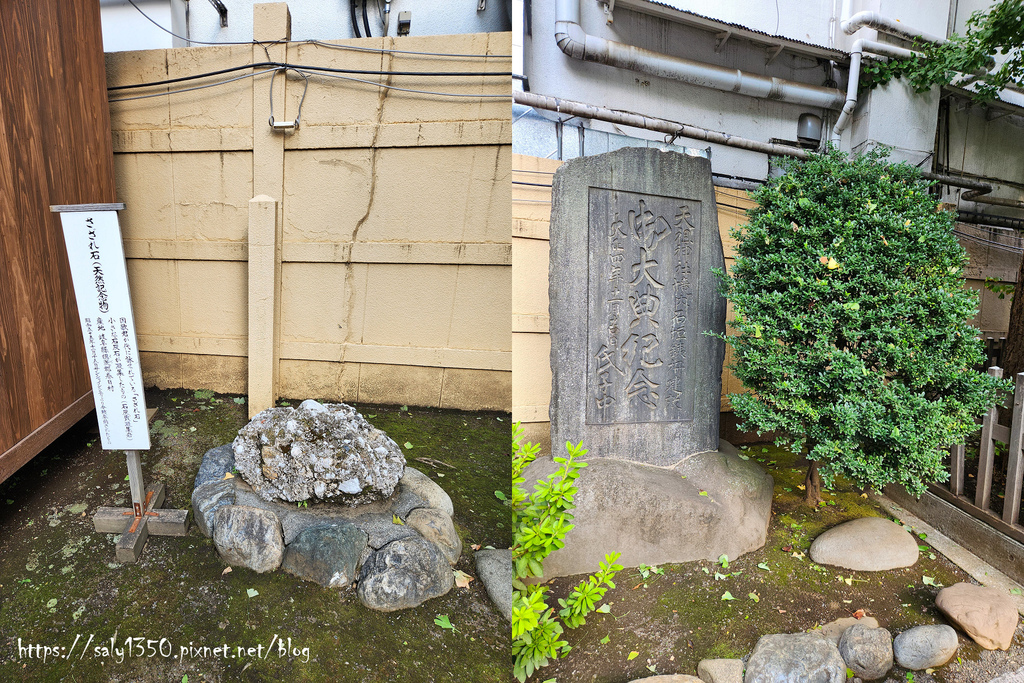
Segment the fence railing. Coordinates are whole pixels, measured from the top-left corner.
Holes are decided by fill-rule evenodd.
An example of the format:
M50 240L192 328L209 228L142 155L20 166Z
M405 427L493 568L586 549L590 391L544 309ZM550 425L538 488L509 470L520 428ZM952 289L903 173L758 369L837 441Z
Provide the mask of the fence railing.
M1022 482L1024 478L1024 455L1021 450L1024 437L1024 372L1016 376L1015 389L1011 406L1011 419L1009 428L999 422L1000 405L991 408L981 421L981 431L976 462L967 460L965 445L953 445L950 450L950 478L947 484L932 484L928 487L931 492L1018 542L1024 543L1024 527L1020 523L1021 516ZM1002 367L990 367L987 374L1002 378ZM1005 450L997 447L998 443L1006 444Z

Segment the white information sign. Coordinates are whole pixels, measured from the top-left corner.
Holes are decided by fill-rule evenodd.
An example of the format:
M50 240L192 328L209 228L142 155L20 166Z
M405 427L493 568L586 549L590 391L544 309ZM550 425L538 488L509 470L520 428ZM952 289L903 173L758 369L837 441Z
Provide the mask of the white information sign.
M59 207L88 361L103 449L112 450L144 450L150 448L146 407L123 249L117 214L114 210L81 210L74 207Z

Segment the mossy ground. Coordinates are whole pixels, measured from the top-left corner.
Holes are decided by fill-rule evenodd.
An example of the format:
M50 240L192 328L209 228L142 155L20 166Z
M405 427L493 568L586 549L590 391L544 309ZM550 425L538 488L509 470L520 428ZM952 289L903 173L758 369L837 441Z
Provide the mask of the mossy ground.
M228 573L212 545L193 525L185 538L151 537L138 564L114 562L114 536L94 533L90 513L100 505L126 505L129 496L123 452L101 450L94 419L85 419L0 486L0 681L180 681L187 673L189 681L453 681L507 681L511 666L508 625L491 605L479 580L412 610L383 614L362 607L351 589L329 590L281 572L258 574L240 567ZM357 408L402 446L409 462L436 481L453 497L456 524L466 548L456 568L475 575L470 544L508 547L512 539L508 513L492 492L509 487L511 425L507 414L362 405ZM151 424L152 448L143 458L146 479L164 481L169 492L166 507L189 507L193 480L206 449L229 442L247 419L247 406L235 397L188 391L149 391L146 402L159 410ZM73 655L67 659L29 657L17 644L70 648L78 637ZM124 647L127 638L142 638L142 654L106 654L96 647ZM191 644L197 647L228 645L228 653L182 656L180 648ZM162 640L169 657L147 656L148 639L158 651ZM445 613L458 631L442 629L433 620ZM299 653L280 656L280 643L288 644ZM238 658L236 647L262 649Z
M574 648L568 656L541 670L531 681L622 683L660 673L696 674L698 661L708 658L745 658L762 635L805 631L862 609L894 634L918 624L945 623L933 604L940 586L971 580L964 572L929 547L927 538L919 539L922 554L914 567L884 572L856 572L814 564L807 555L811 542L823 530L859 516L886 516L882 507L842 479L824 494L825 504L814 509L805 503L802 488L805 470L795 455L772 445L760 444L742 449L743 455L759 461L775 478L772 516L764 548L728 562L728 566L706 561L663 566L664 575L650 573L645 580L635 569L624 569L616 578L616 587L604 596L612 608L609 615L593 614L583 628L567 632L565 638ZM916 672L913 681L974 681L959 674L982 655L979 647L961 634L960 664L955 661L931 674ZM581 577L568 577L552 582L552 596L563 598ZM1020 654L1024 641L1024 628L1019 628L1012 651ZM893 668L889 681L906 680L906 671ZM728 592L735 600L722 599Z

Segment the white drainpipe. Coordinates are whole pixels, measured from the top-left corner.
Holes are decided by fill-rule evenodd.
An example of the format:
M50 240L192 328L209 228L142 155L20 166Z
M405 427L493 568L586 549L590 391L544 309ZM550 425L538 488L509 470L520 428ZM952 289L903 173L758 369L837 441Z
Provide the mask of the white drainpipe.
M852 48L846 99L844 106L832 130L832 141L836 144L840 143L841 133L847 128L858 101L858 94L861 62L863 53L868 53L902 58L914 56L920 53L895 46L859 38L854 44Z
M846 98L842 91L764 76L667 55L587 34L580 25L580 0L557 0L555 35L557 44L564 53L573 58L631 70L705 87L761 98L830 109L838 109L843 106Z
M847 35L851 35L864 26L880 32L910 41L920 41L939 44L947 42L945 38L932 35L904 25L900 22L874 12L864 11L855 14L841 21L841 28Z

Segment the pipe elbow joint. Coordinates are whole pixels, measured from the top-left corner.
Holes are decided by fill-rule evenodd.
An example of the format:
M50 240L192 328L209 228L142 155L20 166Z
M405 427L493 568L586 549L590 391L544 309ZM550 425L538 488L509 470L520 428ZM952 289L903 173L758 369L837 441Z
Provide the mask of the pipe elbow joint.
M555 27L555 39L557 44L561 51L571 58L578 59L584 59L586 52L586 35L581 26L575 22L567 21L557 21Z

